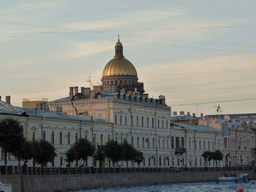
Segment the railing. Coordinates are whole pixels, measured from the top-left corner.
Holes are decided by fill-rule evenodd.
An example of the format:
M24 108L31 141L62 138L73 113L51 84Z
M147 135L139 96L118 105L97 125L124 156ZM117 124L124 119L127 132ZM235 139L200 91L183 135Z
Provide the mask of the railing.
M177 169L161 168L154 168L150 167L140 168L98 168L91 167L83 168L63 168L57 167L59 168L53 167L48 168L44 167L22 167L18 168L17 166L0 166L0 174L4 175L5 174L20 174L21 170L23 175L51 175L72 174L100 174L121 173L158 173L168 172L172 173L177 172L215 172L224 171L222 172L229 171L244 171L255 170L255 167L251 166L223 167L196 167L184 168L182 167Z
M186 149L184 148L176 148L175 150L175 154L182 154L186 152Z

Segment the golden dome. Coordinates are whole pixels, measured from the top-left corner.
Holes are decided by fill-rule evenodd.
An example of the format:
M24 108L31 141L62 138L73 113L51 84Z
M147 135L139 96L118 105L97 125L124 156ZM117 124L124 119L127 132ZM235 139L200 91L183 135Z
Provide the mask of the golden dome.
M123 57L119 59L113 59L108 62L103 71L103 75L101 76L113 76L122 75L137 76L137 72L135 68L131 62Z

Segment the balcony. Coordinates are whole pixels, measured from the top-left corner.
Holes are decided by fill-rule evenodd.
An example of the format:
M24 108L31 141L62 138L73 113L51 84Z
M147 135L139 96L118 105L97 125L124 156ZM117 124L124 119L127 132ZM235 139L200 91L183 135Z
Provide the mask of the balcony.
M175 151L175 155L178 154L182 155L182 154L186 152L186 149L184 148L176 148Z

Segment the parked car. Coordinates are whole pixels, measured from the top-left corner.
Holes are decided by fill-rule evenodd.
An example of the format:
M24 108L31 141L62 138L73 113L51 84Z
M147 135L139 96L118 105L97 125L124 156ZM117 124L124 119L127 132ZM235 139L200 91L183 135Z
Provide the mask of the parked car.
M180 168L174 167L169 167L169 172L180 172L182 170Z

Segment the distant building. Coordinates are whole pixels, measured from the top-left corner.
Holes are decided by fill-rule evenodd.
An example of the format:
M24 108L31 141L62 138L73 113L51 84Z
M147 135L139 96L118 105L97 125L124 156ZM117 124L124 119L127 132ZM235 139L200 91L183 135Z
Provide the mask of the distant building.
M237 121L234 119L231 120L229 116L225 115L223 119L215 118L211 118L208 116L204 117L200 120L199 121L199 125L203 125L221 130L222 132L222 138L223 146L221 150L223 152L224 158L224 165L226 166L239 165L246 165L251 162L252 158L252 149L251 151L252 145L251 146L252 136L252 130L246 126L246 122L241 121Z

